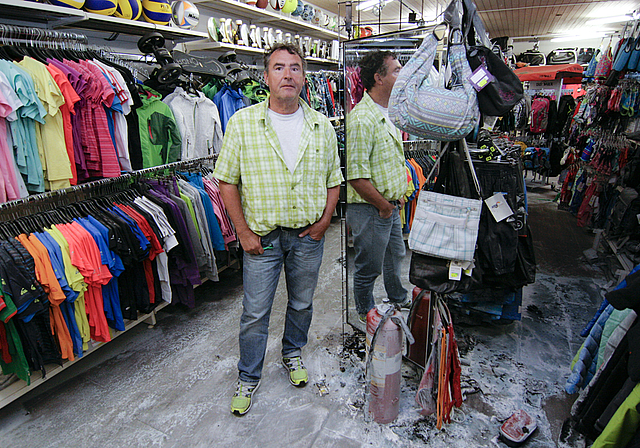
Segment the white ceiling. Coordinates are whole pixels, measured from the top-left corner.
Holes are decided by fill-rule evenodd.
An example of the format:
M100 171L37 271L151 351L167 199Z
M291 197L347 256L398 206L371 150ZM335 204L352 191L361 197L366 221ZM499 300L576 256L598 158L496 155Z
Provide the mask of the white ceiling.
M480 15L491 38L505 36L515 38L539 37L542 41L565 33L582 34L603 30L616 31L621 30L622 24L618 23L596 27L587 27L586 22L592 19L624 14L640 9L640 0L475 0ZM409 12L413 10L427 22L433 22L449 3L447 0L393 0L384 7L379 17L369 11L365 12L357 11L355 6L359 1L353 0L353 24L371 25L375 33L399 30L398 20L403 22L400 26L404 29L415 25L408 23ZM347 0L311 0L310 3L344 17Z

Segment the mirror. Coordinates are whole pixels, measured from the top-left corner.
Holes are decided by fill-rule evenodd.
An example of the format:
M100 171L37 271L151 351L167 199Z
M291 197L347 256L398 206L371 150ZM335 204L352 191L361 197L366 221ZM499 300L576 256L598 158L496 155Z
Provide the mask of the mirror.
M371 127L354 124L363 122L361 109L365 106L371 108L378 117L384 116L384 110L378 108L373 98L379 99L374 87L370 96L360 107L356 108L364 96L369 95L358 81L360 74L358 68L362 58L377 51L392 51L401 67L407 62L421 43L423 38L433 32L434 26L352 40L344 43L343 64L345 85L344 99L346 144L345 153L345 178L348 184L346 198L346 217L343 228L346 257L346 299L344 305L346 323L366 333L366 326L359 311L369 306L372 294L374 304L381 304L384 299L411 300L413 286L409 281L409 269L411 254L406 243L409 231L407 219L411 220L412 204L394 210L396 222L388 225L374 219L379 210L363 199L364 192L354 182L353 177L363 168L360 162L372 156L364 154L363 146L373 146L381 141L388 142L391 135L397 140L396 152L401 145L404 158L399 167L393 163L399 158L391 156L376 160L382 168L379 172L388 176L395 170L393 178L403 177L408 188L407 175L411 173L411 164L416 163L423 171L431 168L439 147L436 141L417 140L395 128L373 136ZM370 261L381 260L382 266L372 267ZM402 230L402 239L398 242L397 229L398 224ZM403 257L393 257L394 253L404 253ZM379 236L381 232L386 235L393 234L397 237ZM356 307L356 300L362 303ZM395 246L395 251L388 249ZM405 190L410 193L411 187Z

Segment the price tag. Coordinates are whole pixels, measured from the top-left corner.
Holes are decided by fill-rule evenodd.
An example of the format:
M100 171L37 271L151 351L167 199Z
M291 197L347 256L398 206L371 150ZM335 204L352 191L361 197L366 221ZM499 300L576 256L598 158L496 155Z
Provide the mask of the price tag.
M476 91L480 91L484 88L491 82L495 80L495 79L487 69L484 65L480 65L472 74L469 79Z
M449 280L460 281L462 276L462 266L460 262L456 261L452 261L450 262L449 271Z
M484 200L486 204L493 216L497 223L508 217L514 214L507 202L503 194L499 192Z

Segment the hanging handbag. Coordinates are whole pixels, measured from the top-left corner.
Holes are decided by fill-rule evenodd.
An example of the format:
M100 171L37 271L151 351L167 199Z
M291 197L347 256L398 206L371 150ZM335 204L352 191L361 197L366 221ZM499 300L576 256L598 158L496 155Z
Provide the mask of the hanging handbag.
M572 64L576 63L577 59L577 54L575 49L571 48L557 49L550 52L547 56L546 60L548 65L553 65Z
M595 75L597 65L600 58L601 53L601 49L597 49L594 55L593 56L590 60L587 67L584 72L583 77L586 78L593 78Z
M614 71L620 72L626 69L629 60L632 52L635 46L636 40L636 35L640 21L640 20L635 23L630 35L621 43L618 51L615 57L612 67Z
M410 250L426 255L430 255L450 260L473 261L478 233L479 224L482 207L482 199L472 199L423 190L419 194L411 230L409 236L408 243ZM479 198L481 198L480 187L465 139L461 140ZM426 186L434 171L436 164L427 178ZM440 154L447 150L447 144Z
M595 74L595 78L607 78L611 72L612 60L612 55L611 42L609 44L599 60L596 67Z
M457 81L450 89L434 87L425 82L429 76L435 57L438 44L438 39L434 33L425 38L418 49L400 72L392 90L389 102L389 115L393 123L402 130L418 137L440 141L454 141L465 137L475 128L480 116L477 101L476 93L470 81L471 71L465 56L465 50L459 25L459 19L454 18L452 28L448 59L452 72L452 79ZM454 0L456 6L460 0Z
M468 44L467 53L467 58L470 68L474 73L482 65L491 75L494 79L477 92L478 104L481 113L488 116L502 116L508 113L524 96L523 84L517 76L492 49L483 24L477 13L476 7L472 0L464 0L465 16L463 31ZM480 41L476 44L476 38Z
M450 271L450 260L435 257L414 252L412 252L409 271L409 279L412 284L423 289L443 294L448 294L456 292L461 293L466 293L484 288L481 269L476 266L473 270L471 276L464 275L458 280L452 280L449 275Z

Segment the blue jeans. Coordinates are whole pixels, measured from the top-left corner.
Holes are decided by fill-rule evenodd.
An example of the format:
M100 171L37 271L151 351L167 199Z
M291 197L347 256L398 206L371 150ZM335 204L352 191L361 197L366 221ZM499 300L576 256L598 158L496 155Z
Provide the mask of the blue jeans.
M239 338L240 356L238 367L240 380L248 382L256 382L260 379L266 350L270 315L275 294L281 272L284 265L288 296L284 333L282 340L282 356L289 357L300 356L302 347L307 344L307 336L312 317L312 302L323 254L324 238L318 242L307 235L300 238L301 229L278 228L262 238L262 247L273 246L259 255L244 253L243 282L244 286L243 313L241 317Z
M406 253L405 245L402 234L402 226L399 211L396 207L390 218L384 219L380 217L377 208L370 204L356 204L350 203L347 207L347 222L351 229L352 233L355 252L354 267L354 296L357 313L366 314L374 305L373 291L375 282L378 276L383 272L384 286L388 297L391 302L401 303L405 301L407 296L407 290L402 286L401 277L402 262Z

